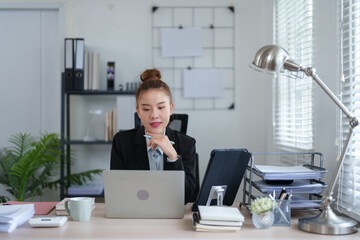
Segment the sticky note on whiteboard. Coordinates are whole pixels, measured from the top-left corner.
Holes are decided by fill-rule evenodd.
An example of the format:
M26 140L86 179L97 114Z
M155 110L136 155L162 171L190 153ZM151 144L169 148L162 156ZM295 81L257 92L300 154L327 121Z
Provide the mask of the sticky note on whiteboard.
M184 94L184 98L219 98L223 97L224 93L223 78L223 74L221 70L215 69L185 69L183 72Z
M161 31L161 57L183 57L202 56L202 47L201 28L181 28L183 29L175 28L162 28Z

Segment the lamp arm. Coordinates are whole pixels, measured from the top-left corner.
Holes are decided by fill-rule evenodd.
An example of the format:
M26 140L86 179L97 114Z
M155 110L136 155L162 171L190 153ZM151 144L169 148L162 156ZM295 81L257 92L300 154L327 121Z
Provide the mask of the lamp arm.
M349 123L350 127L348 134L339 158L337 165L335 169L335 173L333 176L327 193L323 200L323 203L327 206L333 202L334 200L332 196L336 181L337 181L339 175L340 169L341 166L345 158L345 155L348 148L348 145L353 134L353 129L358 125L358 121L356 117L354 117L346 107L336 96L325 84L318 76L316 73L315 69L308 67L310 68L303 68L301 66L299 70L304 72L307 76L311 76L317 83L335 103L349 119Z
M304 69L305 68L300 67L300 71L303 71L307 76L311 76L316 82L325 92L335 103L343 112L346 116L350 119L354 118L350 112L346 107L336 96L325 84L318 76L315 69L309 67Z
M347 137L342 150L336 167L334 173L335 173L332 178L326 195L324 199L326 201L330 204L333 200L333 198L332 196L336 181L337 181L339 173L340 173L340 168L345 158L345 155L348 148L348 145L353 134L353 127L350 127Z

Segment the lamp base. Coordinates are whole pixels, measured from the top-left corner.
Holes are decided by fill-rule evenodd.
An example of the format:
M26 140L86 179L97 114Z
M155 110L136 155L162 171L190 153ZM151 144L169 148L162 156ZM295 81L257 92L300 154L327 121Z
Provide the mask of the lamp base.
M303 231L315 233L319 234L338 235L350 234L357 232L356 227L358 221L345 217L337 216L328 205L321 213L315 216L300 218L298 222L298 228Z

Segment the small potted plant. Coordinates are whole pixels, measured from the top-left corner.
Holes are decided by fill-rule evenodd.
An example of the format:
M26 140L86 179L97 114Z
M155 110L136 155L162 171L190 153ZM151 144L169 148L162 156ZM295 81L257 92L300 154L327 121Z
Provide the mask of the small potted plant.
M250 210L252 214L252 221L255 227L263 229L271 227L274 221L274 213L273 211L276 207L276 201L271 199L268 197L261 197L254 200L249 207Z

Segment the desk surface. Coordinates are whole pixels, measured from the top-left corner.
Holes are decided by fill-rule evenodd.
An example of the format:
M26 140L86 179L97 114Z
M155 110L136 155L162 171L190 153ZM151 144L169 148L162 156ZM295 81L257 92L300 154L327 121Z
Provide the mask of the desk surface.
M192 229L192 213L190 209L190 205L186 205L186 216L182 219L111 219L105 217L105 207L104 203L96 203L95 209L89 222L77 222L69 220L65 225L59 228L31 228L27 222L10 233L0 233L0 239L74 239L78 238L93 239L173 239L223 239L227 238L234 239L293 239L335 239L339 240L352 239L360 239L360 232L351 235L335 236L312 234L297 229L297 220L298 216L292 216L291 227L272 227L268 229L257 229L253 227L249 213L243 206L240 210L246 218L242 228L239 232L227 232L223 233L215 232L197 232ZM49 215L54 215L54 209Z

